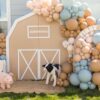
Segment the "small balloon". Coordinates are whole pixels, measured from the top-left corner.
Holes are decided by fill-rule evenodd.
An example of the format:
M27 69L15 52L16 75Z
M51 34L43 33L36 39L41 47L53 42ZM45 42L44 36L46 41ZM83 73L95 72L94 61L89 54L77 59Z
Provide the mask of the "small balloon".
M31 0L26 3L27 8L31 9L32 11L33 7L33 2Z
M68 10L64 9L63 10L60 14L60 17L62 21L64 21L68 20L71 16L70 12Z

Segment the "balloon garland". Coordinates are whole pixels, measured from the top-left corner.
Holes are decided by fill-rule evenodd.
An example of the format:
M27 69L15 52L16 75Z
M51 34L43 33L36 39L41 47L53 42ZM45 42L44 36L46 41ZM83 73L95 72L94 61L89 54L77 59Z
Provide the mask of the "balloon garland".
M68 56L67 63L64 63L62 66L62 71L57 82L58 85L60 86L64 86L64 87L69 85L69 81L72 85L77 86L81 86L79 87L83 90L89 89L93 89L97 86L96 85L100 86L100 79L98 82L98 79L100 76L99 70L100 71L99 67L99 63L100 55L99 57L100 52L99 35L98 33L95 34L93 30L87 33L89 34L86 34L83 30L88 28L88 27L96 24L96 19L92 16L92 12L87 3L84 3L78 2L74 0L39 0L41 1L36 0L32 0L27 2L26 6L30 9L35 13L44 17L48 23L55 21L59 22L61 26L60 28L61 32L60 32L61 34L65 39L62 44L64 48L68 51ZM98 21L98 25L100 22L100 21ZM92 72L97 72L93 74ZM94 34L96 35L94 37L93 34ZM93 42L94 40L94 44ZM73 74L72 72L73 70Z
M73 62L73 70L76 75L77 75L77 80L79 81L79 85L78 83L77 86L80 85L80 88L83 90L85 90L89 88L90 89L94 89L97 84L99 88L100 84L100 80L99 79L100 75L99 71L100 73L100 63L99 59L100 59L99 57L100 51L99 52L100 48L100 33L98 31L100 30L100 26L95 26L97 25L86 28L88 29L83 30L77 38L74 44L74 49L75 47L74 51ZM73 86L73 82L71 76L72 78L73 72L70 77L70 81ZM73 80L76 80L76 77L74 77L75 79Z
M6 34L2 33L0 33L0 60L6 60Z
M59 21L60 17L60 12L62 11L63 7L63 5L57 0L52 1L54 2L48 2L51 0L46 0L48 1L44 0L38 1L39 0L35 0L31 1L28 1L26 5L29 9L34 10L32 11L39 15L44 16L47 22L58 21Z

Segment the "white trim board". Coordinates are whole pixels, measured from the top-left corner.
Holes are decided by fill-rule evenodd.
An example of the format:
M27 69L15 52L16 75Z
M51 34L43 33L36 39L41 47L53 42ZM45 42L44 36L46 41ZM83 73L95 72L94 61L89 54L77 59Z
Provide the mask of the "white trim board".
M10 29L11 27L11 0L7 0L7 18L8 22L7 33Z

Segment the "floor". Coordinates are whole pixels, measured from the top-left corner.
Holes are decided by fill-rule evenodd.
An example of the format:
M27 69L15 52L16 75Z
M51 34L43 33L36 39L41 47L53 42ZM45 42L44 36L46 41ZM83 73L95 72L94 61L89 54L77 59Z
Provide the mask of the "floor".
M26 92L31 93L35 92L36 93L50 93L48 94L55 93L60 93L65 91L65 89L61 87L53 87L52 84L46 85L45 86L45 81L16 81L10 89L8 89L4 90L0 89L0 93L7 92L21 93L25 93Z

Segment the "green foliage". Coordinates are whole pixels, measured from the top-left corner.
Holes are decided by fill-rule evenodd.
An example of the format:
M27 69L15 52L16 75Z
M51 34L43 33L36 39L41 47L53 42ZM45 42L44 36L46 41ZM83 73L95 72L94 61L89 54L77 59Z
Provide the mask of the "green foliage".
M0 100L100 100L100 91L98 91L98 89L93 90L89 90L83 91L78 88L79 87L72 87L74 86L66 88L66 91L63 93L55 94L51 94L39 93L41 94L31 93L32 94L28 93L21 93L23 94L19 93L4 93L0 94Z

